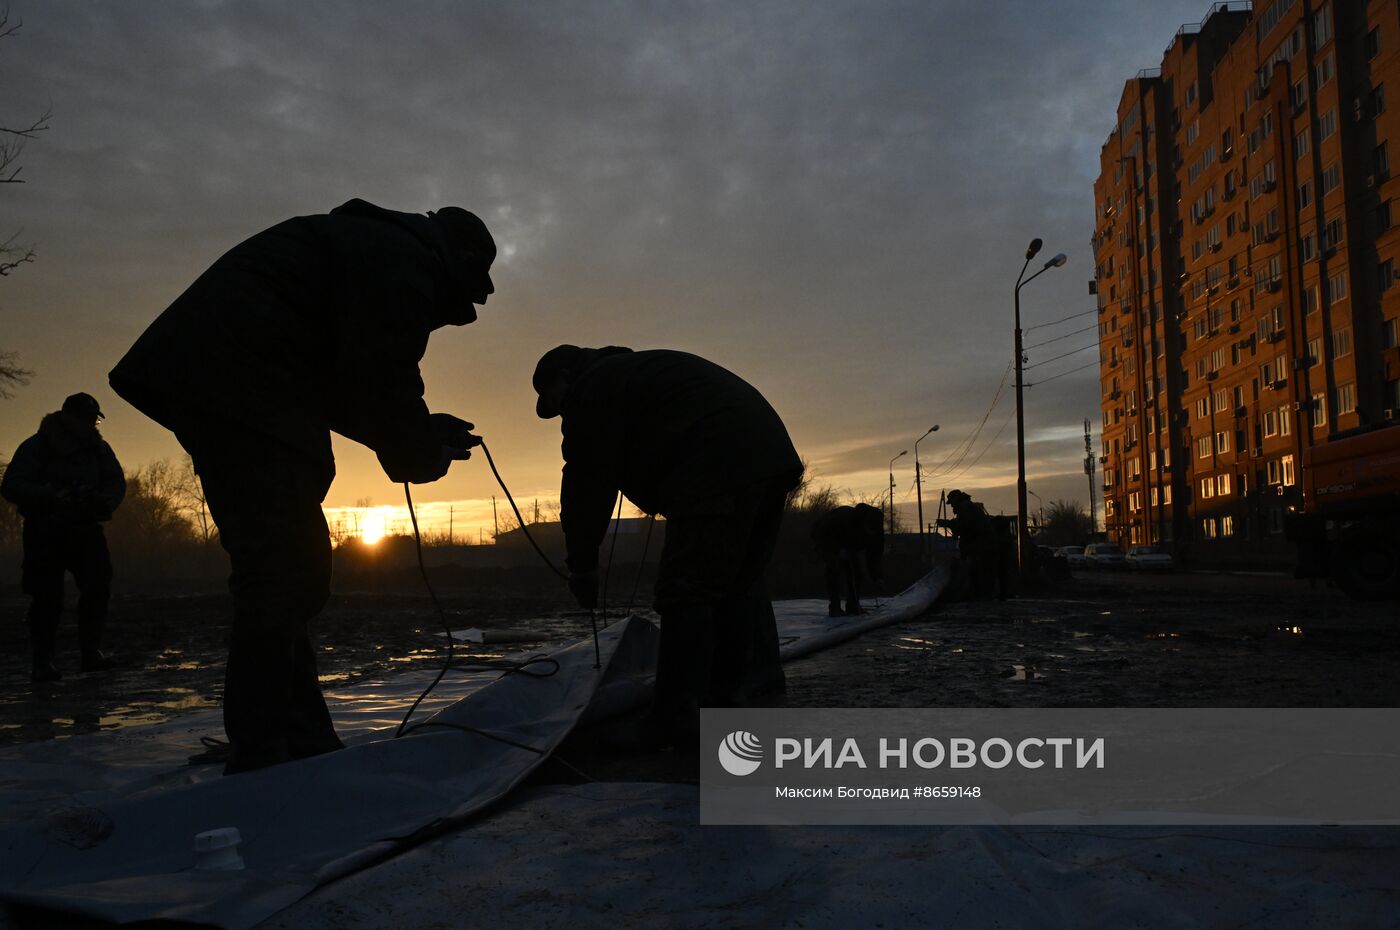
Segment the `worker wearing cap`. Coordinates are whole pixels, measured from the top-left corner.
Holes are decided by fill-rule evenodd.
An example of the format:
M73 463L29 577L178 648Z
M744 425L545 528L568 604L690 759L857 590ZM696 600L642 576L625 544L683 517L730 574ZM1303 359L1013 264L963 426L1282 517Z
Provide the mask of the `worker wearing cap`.
M109 375L116 393L171 430L191 456L230 563L235 615L225 678L224 719L230 747L225 773L241 772L341 748L318 683L309 623L330 597L331 545L321 505L334 475L332 431L371 447L392 481L423 483L437 480L477 442L471 424L446 414L429 414L419 365L433 329L470 323L494 289L489 272L497 247L482 220L460 207L447 207L425 215L401 213L355 199L327 213L293 218L257 234L223 255L156 319Z
M112 570L102 522L109 521L125 495L125 480L119 462L96 426L103 415L96 399L84 392L66 397L60 410L43 416L38 432L19 445L0 483L0 495L17 506L23 518L23 591L31 597L27 620L32 641L32 681L45 682L61 679L62 673L54 662L57 630L63 607L65 574L71 572L80 593L77 606L82 672L107 670L113 663L100 649L106 619Z
M1000 577L998 570L998 543L994 526L984 506L959 489L948 492L947 501L955 516L951 518L940 518L935 522L938 526L950 529L958 540L960 558L967 564L973 597L990 597ZM1004 578L998 590L1004 598Z
M783 687L774 619L763 576L775 543L787 494L796 486L803 468L780 417L756 389L720 366L692 354L669 350L591 349L563 344L542 356L533 375L539 417L562 416L563 458L561 517L573 592L582 606L596 605L598 552L619 490L641 510L666 517L665 542L658 569L654 606L662 619L655 699L644 740L665 742L685 738L696 729L699 706L738 706Z

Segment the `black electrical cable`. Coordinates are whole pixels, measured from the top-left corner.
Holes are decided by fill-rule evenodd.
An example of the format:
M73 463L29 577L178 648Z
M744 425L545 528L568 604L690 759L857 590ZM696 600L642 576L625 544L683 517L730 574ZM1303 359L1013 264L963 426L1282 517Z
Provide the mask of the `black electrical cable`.
M499 472L484 439L479 438L479 445L486 457L491 470L508 501L526 538L548 567L567 584L569 580L569 575L557 567L533 538L515 501ZM590 608L590 621L595 649L595 670L601 667L596 613ZM619 499L619 514L621 504Z
M444 663L432 681L417 697L408 709L395 732L396 739L415 729L407 726L414 712L440 682L452 666L455 649L455 642L449 622L428 576L422 552L421 535L411 495L410 485L405 481L404 486L406 502L414 533L416 560L423 582L444 629L447 640L447 654ZM517 673L539 678L552 676L560 670L558 661L548 656L533 656L522 662L504 662L480 663L460 669L466 671L500 670L503 676ZM553 665L548 672L527 671L528 667L535 664ZM484 736L492 735L481 731Z

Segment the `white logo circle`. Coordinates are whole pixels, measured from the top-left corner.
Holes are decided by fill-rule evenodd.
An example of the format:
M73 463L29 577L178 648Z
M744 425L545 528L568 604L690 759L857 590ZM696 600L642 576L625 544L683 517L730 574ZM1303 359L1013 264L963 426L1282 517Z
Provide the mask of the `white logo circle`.
M746 731L734 731L724 738L718 748L718 756L720 764L729 774L737 776L746 776L758 769L762 761L763 753L762 742L753 734Z

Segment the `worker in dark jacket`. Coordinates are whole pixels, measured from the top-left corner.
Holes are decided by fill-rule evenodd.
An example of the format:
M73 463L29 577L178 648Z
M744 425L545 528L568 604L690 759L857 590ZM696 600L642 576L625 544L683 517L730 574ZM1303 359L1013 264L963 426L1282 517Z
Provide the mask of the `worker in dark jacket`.
M774 616L763 584L787 497L800 478L802 466L780 417L757 390L724 368L695 355L667 350L593 349L562 345L542 356L533 375L540 418L563 417L561 515L573 592L583 607L596 606L598 552L619 490L644 512L663 515L668 522L655 591L655 608L662 618L655 700L644 739L665 742L696 733L699 706L741 705L783 687Z
M100 648L110 594L111 562L101 523L109 520L124 498L126 484L119 462L96 426L103 416L97 400L87 393L69 395L59 410L44 417L37 433L20 444L0 483L0 496L15 504L23 517L23 591L31 597L28 620L32 644L32 679L36 682L53 681L63 677L54 662L56 635L63 607L65 574L71 571L80 594L77 606L82 672L103 671L113 664Z
M478 442L467 422L427 411L419 364L433 329L470 323L494 289L488 272L497 247L479 217L453 206L425 215L399 213L354 199L327 214L296 217L259 233L226 253L157 318L110 374L111 385L123 398L174 432L195 463L222 544L230 555L235 618L225 679L224 720L231 747L225 773L240 772L340 748L319 685L308 625L329 597L331 548L321 505L334 474L331 431L372 447L392 481L423 483L439 479Z
M958 541L959 557L968 567L972 596L976 598L991 597L995 588L1004 599L1005 582L1000 563L1000 545L995 527L983 504L974 500L965 492L956 489L948 492L947 501L954 514L954 518L941 518L936 521L938 526L951 529Z
M884 543L884 519L880 509L861 503L854 506L839 506L819 516L810 534L815 547L825 563L830 617L862 614L859 583L863 559L865 571L873 581L881 580ZM844 580L848 597L843 610L841 602L841 588Z

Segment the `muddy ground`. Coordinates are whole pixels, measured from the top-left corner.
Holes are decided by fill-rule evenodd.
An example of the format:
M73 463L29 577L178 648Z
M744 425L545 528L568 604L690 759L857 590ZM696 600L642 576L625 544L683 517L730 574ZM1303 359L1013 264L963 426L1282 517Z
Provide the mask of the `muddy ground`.
M1400 706L1400 609L1391 604L1360 604L1289 578L1185 574L1158 576L1085 574L1009 601L942 604L916 620L874 632L788 666L788 706ZM108 642L124 667L101 675L70 674L58 684L30 685L21 596L0 597L0 745L151 722L218 704L230 610L224 595L123 597L114 601ZM429 600L419 594L354 593L336 595L317 627L323 683L335 687L439 662L440 624ZM452 625L535 630L543 643L586 636L589 618L552 596L448 593L442 597ZM613 759L585 742L569 747L571 758L599 778L684 778L683 766L663 757L646 760ZM60 665L76 667L76 633L70 616L62 629ZM530 646L478 647L474 655L496 655Z

